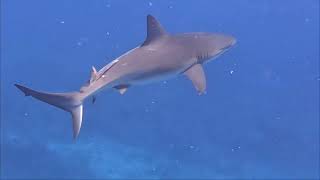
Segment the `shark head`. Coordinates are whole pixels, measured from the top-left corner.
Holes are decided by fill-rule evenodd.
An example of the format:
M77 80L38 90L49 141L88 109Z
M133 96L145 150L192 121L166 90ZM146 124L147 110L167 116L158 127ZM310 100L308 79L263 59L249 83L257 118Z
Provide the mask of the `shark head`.
M202 63L206 62L215 58L222 54L229 49L236 43L236 39L233 37L229 35L222 34L216 33L192 33L193 42L196 52L195 50L195 55L199 62Z
M159 21L157 21L153 16L149 15L147 17L147 37L142 46L146 46L151 44L155 44L157 43L159 39L166 39L170 37L180 44L186 47L186 51L190 52L192 58L196 58L199 63L203 63L215 58L222 54L229 49L236 43L236 39L232 36L219 33L195 32L189 33L177 34L173 36L170 36L161 25Z

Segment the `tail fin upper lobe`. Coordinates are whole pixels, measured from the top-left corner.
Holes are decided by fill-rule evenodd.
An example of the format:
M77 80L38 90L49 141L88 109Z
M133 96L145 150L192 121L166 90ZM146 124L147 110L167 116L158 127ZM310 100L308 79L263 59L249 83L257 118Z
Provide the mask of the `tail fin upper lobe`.
M16 87L22 91L25 95L26 96L31 96L39 100L47 103L62 109L71 113L73 122L73 138L76 139L79 134L81 126L82 120L83 108L82 101L82 97L79 92L57 93L49 93L36 91L20 85L16 84L15 85Z

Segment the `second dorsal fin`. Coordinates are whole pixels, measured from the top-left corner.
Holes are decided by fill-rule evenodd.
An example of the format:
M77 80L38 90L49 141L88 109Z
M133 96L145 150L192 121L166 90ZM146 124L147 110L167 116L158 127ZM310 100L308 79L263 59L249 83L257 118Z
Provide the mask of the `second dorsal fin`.
M92 66L91 75L89 82L90 83L91 83L97 79L98 75L96 70L94 66Z
M147 35L146 39L143 44L143 45L147 45L151 43L153 41L167 34L161 25L152 15L148 15L147 18Z

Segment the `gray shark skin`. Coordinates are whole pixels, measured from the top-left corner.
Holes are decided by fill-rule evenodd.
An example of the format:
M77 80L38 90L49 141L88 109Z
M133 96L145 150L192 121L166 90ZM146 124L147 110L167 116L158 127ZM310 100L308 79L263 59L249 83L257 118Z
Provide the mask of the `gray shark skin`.
M202 65L210 60L215 58L226 51L236 43L235 37L216 33L208 33L200 32L172 35L166 32L157 20L152 15L147 15L147 37L143 44L131 50L114 60L98 71L92 66L91 76L87 83L81 87L80 91L64 93L49 93L36 91L20 85L14 84L27 96L31 96L37 99L62 109L71 113L73 122L73 138L76 139L79 134L81 126L83 110L83 101L91 96L95 102L95 94L100 90L115 88L122 94L126 92L128 88L134 85L143 84L171 78L182 74L187 76L192 82L199 94L205 93L206 87L206 80Z

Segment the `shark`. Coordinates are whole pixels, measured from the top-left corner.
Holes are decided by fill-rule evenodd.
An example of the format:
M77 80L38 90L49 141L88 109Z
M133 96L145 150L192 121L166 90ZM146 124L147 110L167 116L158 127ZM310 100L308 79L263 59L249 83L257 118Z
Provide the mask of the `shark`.
M190 79L193 85L199 94L206 93L206 79L203 65L222 54L229 49L237 42L233 36L220 33L198 32L175 34L171 34L166 31L155 17L151 15L147 15L147 36L144 42L140 45L125 53L109 63L98 71L92 66L89 80L77 91L60 93L53 93L34 90L19 84L14 84L17 88L23 92L25 96L29 96L64 110L70 113L72 117L73 139L77 139L79 134L83 118L83 102L90 97L95 101L97 93L103 90L110 89L116 89L120 94L124 94L130 87L137 85L166 80L181 75L183 75Z

